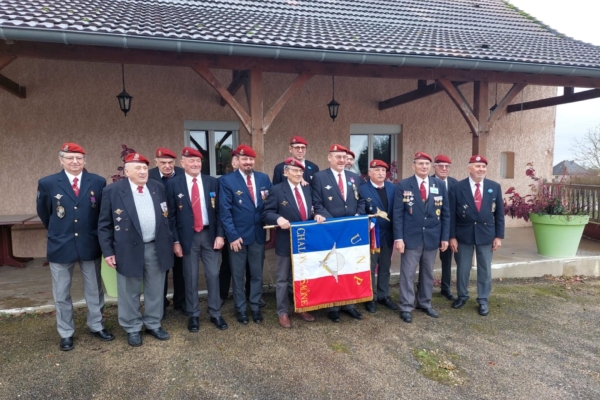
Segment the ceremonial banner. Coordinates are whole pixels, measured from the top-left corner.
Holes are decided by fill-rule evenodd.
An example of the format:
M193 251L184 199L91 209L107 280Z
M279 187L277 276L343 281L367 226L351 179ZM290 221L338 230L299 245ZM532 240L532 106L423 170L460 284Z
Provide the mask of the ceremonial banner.
M303 312L323 308L370 301L373 297L370 270L369 218L365 216L338 218L330 219L318 225L315 221L291 223L291 241L295 312Z

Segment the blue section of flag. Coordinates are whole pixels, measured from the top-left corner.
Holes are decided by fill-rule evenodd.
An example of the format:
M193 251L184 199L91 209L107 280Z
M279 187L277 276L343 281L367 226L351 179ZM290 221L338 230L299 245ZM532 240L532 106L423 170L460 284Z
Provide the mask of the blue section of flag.
M337 249L365 245L369 245L369 219L366 215L357 217L335 218L329 219L323 223L319 224L315 222L299 222L291 224L291 232L292 250L293 254L304 253L316 251L327 251L332 249L335 243Z

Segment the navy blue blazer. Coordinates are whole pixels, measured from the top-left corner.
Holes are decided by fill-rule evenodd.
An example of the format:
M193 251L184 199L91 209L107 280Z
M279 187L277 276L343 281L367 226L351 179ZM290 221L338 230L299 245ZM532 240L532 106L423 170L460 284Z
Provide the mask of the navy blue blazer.
M191 203L191 196L188 190L185 172L169 179L167 187L167 197L169 212L170 225L173 229L173 235L175 242L179 242L182 247L183 254L187 255L190 253L194 231L194 218ZM212 242L218 236L225 237L219 216L219 185L217 179L206 175L200 174L205 202L207 209L208 221L203 221L205 225L208 225L208 229Z
M257 200L257 205L255 206L254 201L251 197L247 187L246 181L238 170L223 176L219 179L220 197L219 202L221 222L229 244L241 237L243 241L242 245L251 245L255 240L260 244L264 244L266 240L266 231L264 230L261 217L264 204L264 199L266 199L272 186L269 178L266 174L254 171L255 188Z
M447 190L448 196L450 192L450 191L459 181L456 179L452 177L448 176L446 179L448 183ZM436 177L437 179L436 175L432 175L431 177ZM442 180L439 178L438 178L438 179ZM443 181L442 182L443 184Z
M422 201L416 177L414 175L399 182L395 192L393 220L394 240L403 239L407 249L416 249L422 242L425 250L433 250L439 248L442 241L448 241L450 227L449 200L444 183L435 177L429 177L429 195L426 202Z
M392 227L394 202L395 186L392 182L385 181L384 186L387 196L388 204L388 208L384 209L381 199L376 189L369 180L361 185L360 188L362 195L365 199L366 203L366 214L373 214L377 212L377 208L388 213L389 222L382 218L376 218L376 222L379 228L380 242L382 243L386 242L390 247L393 243L393 234Z
M185 172L183 168L175 166L174 168L175 174L176 175L171 178L167 179L163 181L158 167L155 167L149 170L149 178L160 182L166 185L166 183L170 183L170 179L171 179L184 174Z
M265 225L277 225L277 220L280 216L291 222L297 222L302 221L299 209L297 205L295 195L286 178L285 181L273 186L265 203L262 215L262 219ZM275 253L280 256L290 257L291 253L290 230L284 229L276 228L276 242ZM307 210L307 220L313 219L312 212L312 205L311 190L309 185L305 186L299 185L299 189L302 190L305 199Z
M303 178L305 181L310 183L315 173L319 172L319 167L314 163L308 160L305 160L305 169L303 174ZM284 167L285 163L281 162L275 166L273 176L273 180L272 184L274 185L288 181L284 174Z
M365 201L359 189L360 184L363 182L359 175L350 171L344 170L346 178L346 199L345 202L338 187L337 179L329 167L326 170L320 171L314 175L311 184L313 206L315 215L320 215L326 218L333 218L360 215L365 215Z
M36 204L37 213L47 230L47 258L49 262L60 263L72 263L78 261L89 261L99 258L101 254L100 246L98 240L98 218L100 210L102 191L106 185L106 180L98 175L82 171L79 196L76 197L67 175L64 171L43 178L38 181L38 191ZM60 219L57 209L60 205L64 210L64 216Z
M138 215L128 178L106 186L102 195L102 203L98 225L100 244L104 257L116 256L117 272L126 277L143 277L145 259L144 254L145 249ZM166 195L164 185L153 180L148 180L147 187L151 194L154 206L156 222L155 244L159 267L163 273L172 267L174 262L173 243L173 238L169 224L168 212L163 212L161 204L167 207Z
M483 184L482 203L480 211L477 211L470 185L469 177L455 184L450 194L451 222L450 237L456 239L460 243L467 244L482 245L491 244L495 238L503 239L505 226L504 217L504 207L501 186L496 182L484 178Z

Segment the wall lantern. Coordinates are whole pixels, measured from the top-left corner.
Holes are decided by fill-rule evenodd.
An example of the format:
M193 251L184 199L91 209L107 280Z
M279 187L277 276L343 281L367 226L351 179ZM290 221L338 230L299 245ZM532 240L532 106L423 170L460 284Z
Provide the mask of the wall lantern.
M118 98L119 104L121 111L124 113L125 117L130 110L131 106L131 101L133 97L128 94L125 90L124 66L122 63L122 76L123 90L120 94L116 96Z
M338 114L340 104L336 101L334 97L335 91L335 83L334 76L332 76L332 99L327 105L329 112L329 114L332 119L334 122Z

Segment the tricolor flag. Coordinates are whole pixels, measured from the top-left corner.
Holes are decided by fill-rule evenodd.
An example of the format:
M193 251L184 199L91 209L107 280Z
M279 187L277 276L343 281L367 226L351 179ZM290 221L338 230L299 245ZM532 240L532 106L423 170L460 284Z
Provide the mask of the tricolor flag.
M299 222L291 224L292 267L293 271L295 312L303 312L323 308L369 301L373 298L370 269L369 217L365 216L338 218L331 219L319 224L315 222Z

